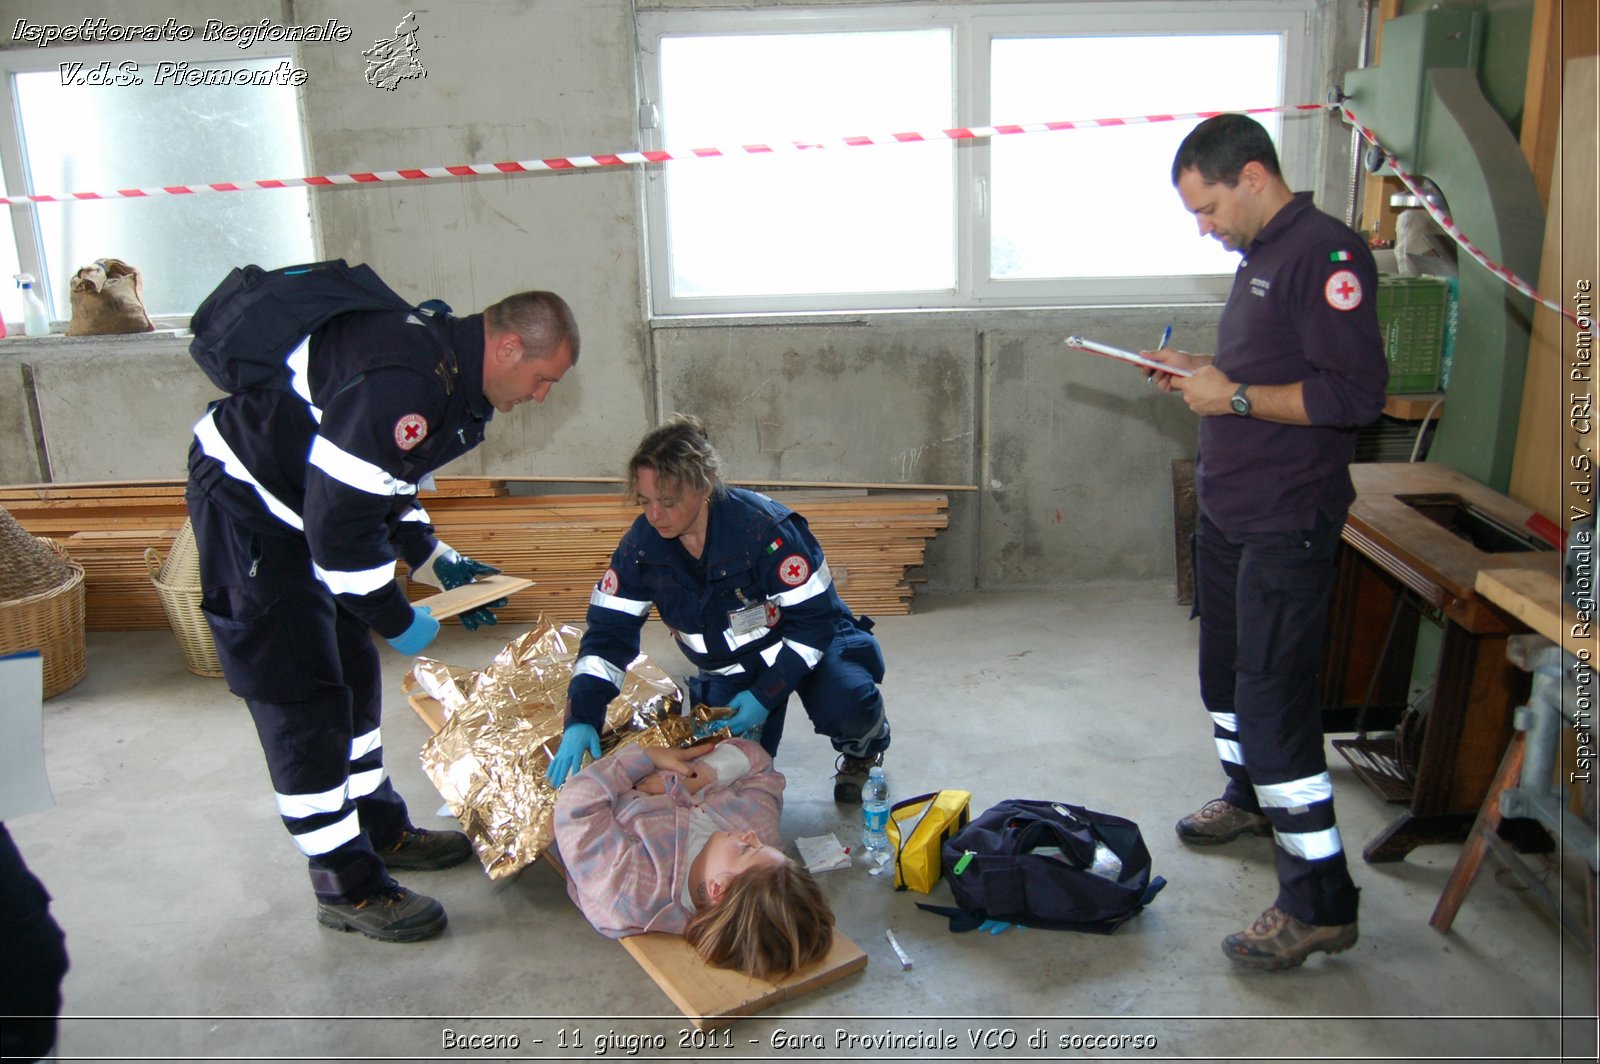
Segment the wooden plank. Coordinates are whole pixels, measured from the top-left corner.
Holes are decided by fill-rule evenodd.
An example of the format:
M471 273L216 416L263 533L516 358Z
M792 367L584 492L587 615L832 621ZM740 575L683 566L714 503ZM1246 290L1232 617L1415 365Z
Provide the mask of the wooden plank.
M1594 637L1592 624L1587 629L1591 634L1585 639L1574 637L1574 632L1583 633L1576 610L1563 598L1561 581L1555 573L1513 569L1484 569L1477 574L1476 591L1546 638L1571 650L1588 645L1593 660Z
M1520 775L1525 753L1526 733L1518 731L1513 736L1471 828L1467 840L1449 877L1429 921L1430 926L1441 932L1448 932L1488 849L1487 836L1499 830L1503 817L1500 810L1500 796L1506 790L1515 786Z
M185 482L174 479L149 481L52 482L0 486L0 501L18 498L74 497L82 495L111 496L122 494L171 495L182 498ZM480 494L486 497L502 495L511 484L621 484L623 479L615 475L575 476L539 475L498 475L490 476L436 477L437 489L421 491L422 497ZM733 486L780 489L852 489L892 492L910 491L975 492L978 486L969 484L821 481L770 479L730 479L725 482Z
M417 607L428 607L434 618L440 620L453 617L531 587L534 582L525 578L508 576L502 573L481 578L469 584L435 594L414 603Z
M437 734L443 727L446 720L442 704L432 697L422 694L413 694L408 697L408 701L413 709L429 727L431 732Z
M1550 202L1552 176L1560 156L1559 131L1564 101L1563 75L1570 61L1596 55L1596 7L1592 0L1534 0L1519 142L1534 178L1542 206Z
M681 936L652 933L630 936L619 941L697 1029L724 1026L739 1018L818 989L866 967L868 959L864 951L836 928L829 953L811 964L779 981L757 980L731 970L711 967L703 962Z
M1562 53L1561 0L1534 0L1523 99L1520 145L1533 177L1542 208L1548 208L1551 178L1557 153L1561 102L1561 86L1564 64Z
M1567 525L1572 515L1564 500L1570 456L1581 454L1587 444L1568 405L1594 396L1592 362L1576 362L1573 354L1582 348L1576 326L1544 308L1535 307L1508 494ZM1574 289L1578 282L1596 277L1597 181L1596 106L1597 60L1592 56L1567 63L1563 106L1557 142L1559 163L1553 171L1538 284L1539 291L1575 310ZM1584 379L1568 379L1576 372Z
M1443 392L1434 393L1394 394L1387 396L1382 413L1399 420L1416 421L1429 416L1438 419L1444 415Z
M537 496L509 496L505 489L515 478L471 477L447 480L424 500L439 535L462 552L538 581L496 614L507 622L582 621L590 591L619 540L638 514L616 491ZM55 537L86 569L87 627L97 630L162 627L164 616L142 560L147 546L165 552L185 518L181 481L154 483L25 485L4 489L17 497L7 506L27 532ZM949 496L941 492L828 487L776 491L773 496L806 514L855 610L882 616L908 613L915 583L909 573L923 565L927 540L949 525ZM407 595L420 602L435 592L429 586L407 585Z
M965 492L978 490L976 485L962 484L881 482L813 481L774 479L753 479L731 478L724 481L729 485L738 487L783 489L798 488L903 491ZM600 476L557 476L517 475L486 478L511 483L622 484L622 478L614 475Z
M836 927L829 952L808 966L777 981L753 979L738 972L711 967L698 957L682 936L659 933L646 933L621 939L622 945L697 1029L726 1025L736 1019L810 992L867 967L867 954ZM421 693L409 696L408 703L435 734L446 723L442 705L434 699ZM545 854L545 861L565 878L565 871L556 853Z
M1388 204L1391 192L1404 191L1404 186L1397 177L1366 173L1363 180L1362 208L1360 228L1369 240L1394 241L1396 234L1394 225L1399 212ZM1373 38L1369 65L1378 66L1381 60L1383 23L1401 15L1401 0L1380 0L1373 14L1374 24L1371 31ZM1368 146L1363 140L1358 149L1364 151Z

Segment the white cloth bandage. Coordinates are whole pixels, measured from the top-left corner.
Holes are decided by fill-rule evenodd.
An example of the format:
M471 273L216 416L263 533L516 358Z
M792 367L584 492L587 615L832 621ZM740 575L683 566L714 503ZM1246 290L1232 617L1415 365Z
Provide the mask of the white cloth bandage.
M714 782L725 785L741 777L750 770L751 764L747 755L735 745L728 743L721 743L710 753L696 760L694 765L710 768L714 775Z

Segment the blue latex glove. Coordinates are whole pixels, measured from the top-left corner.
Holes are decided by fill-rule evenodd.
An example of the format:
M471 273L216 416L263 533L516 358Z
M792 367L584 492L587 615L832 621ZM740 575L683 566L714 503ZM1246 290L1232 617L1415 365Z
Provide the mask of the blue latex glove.
M415 656L421 653L436 637L440 629L440 622L432 617L430 608L426 606L413 606L413 619L408 628L398 636L386 640L394 649L406 656Z
M570 776L581 768L583 755L587 753L596 760L602 755L598 734L594 726L576 722L566 726L557 755L551 760L547 773L547 780L553 786L559 788Z
M987 932L991 936L1003 933L1015 925L1011 923L989 919L983 922L976 930L983 932Z
M432 563L433 574L442 590L450 590L476 581L479 577L499 574L501 570L458 553L453 549L446 547ZM470 631L474 631L481 625L494 626L499 622L491 609L506 606L507 599L502 598L483 606L459 615L460 624Z
M746 690L737 694L730 700L729 707L735 710L734 716L718 723L727 727L734 736L743 736L762 725L769 715L769 711L751 691Z

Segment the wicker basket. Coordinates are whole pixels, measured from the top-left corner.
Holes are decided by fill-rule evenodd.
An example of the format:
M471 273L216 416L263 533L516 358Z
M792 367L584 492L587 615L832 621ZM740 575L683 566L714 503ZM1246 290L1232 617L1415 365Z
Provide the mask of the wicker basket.
M47 699L71 688L83 679L87 670L85 619L84 569L53 540L39 536L39 541L49 548L71 571L66 582L50 590L0 602L0 655L35 649L41 652L43 668L43 697Z
M212 635L201 608L202 595L198 551L190 522L185 521L164 561L156 548L147 548L145 554L146 565L180 649L184 665L190 672L207 677L223 676Z

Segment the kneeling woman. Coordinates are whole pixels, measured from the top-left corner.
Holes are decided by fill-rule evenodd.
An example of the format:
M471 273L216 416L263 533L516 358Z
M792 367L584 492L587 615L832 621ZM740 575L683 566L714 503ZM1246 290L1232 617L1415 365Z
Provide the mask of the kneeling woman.
M764 495L723 484L721 459L698 419L680 413L646 434L627 465L628 496L642 507L590 596L587 621L570 682L564 735L546 776L558 788L587 754L599 757L598 729L640 647L640 631L653 607L698 675L690 678L691 702L735 710L726 725L733 735L758 740L767 753L776 756L791 693L798 695L815 731L829 738L837 754L834 801L859 805L862 786L890 743L890 728L878 684L884 679L884 659L869 618L855 616L839 595L821 548L802 516Z
M732 739L690 752L631 745L592 763L567 781L558 794L555 819L556 841L567 871L568 893L596 929L614 939L649 931L680 933L707 963L761 978L778 979L825 955L831 945L834 916L812 874L776 848L784 777L773 769L770 756L752 741Z

